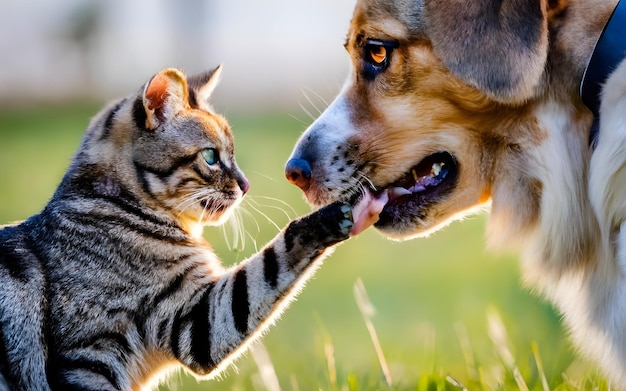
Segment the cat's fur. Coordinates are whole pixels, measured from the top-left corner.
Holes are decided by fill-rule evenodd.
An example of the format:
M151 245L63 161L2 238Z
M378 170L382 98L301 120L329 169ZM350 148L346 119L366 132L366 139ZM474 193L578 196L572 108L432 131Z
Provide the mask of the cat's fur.
M165 69L153 77L138 93L110 105L94 118L61 184L44 210L18 225L4 226L0 231L0 389L41 390L126 390L142 388L167 367L181 365L200 376L214 375L243 350L248 342L266 328L317 266L330 246L348 238L353 224L350 204L335 203L293 222L259 253L226 270L201 235L203 225L221 223L248 190L248 181L235 163L232 133L225 119L213 113L207 101L220 69L187 80L179 70Z

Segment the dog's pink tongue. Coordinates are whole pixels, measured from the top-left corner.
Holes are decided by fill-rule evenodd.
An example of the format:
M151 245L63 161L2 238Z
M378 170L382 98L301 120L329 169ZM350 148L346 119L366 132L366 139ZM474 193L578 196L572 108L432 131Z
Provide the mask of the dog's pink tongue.
M353 217L354 225L350 233L351 237L360 233L378 221L379 215L388 201L389 199L388 195L386 191L377 196L368 191L367 190L363 196L353 208Z

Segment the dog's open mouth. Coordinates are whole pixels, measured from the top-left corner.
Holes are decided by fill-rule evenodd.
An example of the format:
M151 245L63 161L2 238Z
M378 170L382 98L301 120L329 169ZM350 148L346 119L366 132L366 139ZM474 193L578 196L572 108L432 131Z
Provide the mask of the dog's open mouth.
M406 214L415 215L422 214L424 209L436 202L450 190L454 187L458 174L458 165L455 158L449 152L438 152L426 157L395 182L385 187L388 197L388 201L380 215L377 226L385 226L407 217Z
M400 179L387 188L389 196L389 202L396 201L401 202L403 198L407 198L413 196L423 194L437 190L443 184L456 177L456 163L452 155L446 152L440 152L429 156L413 167Z

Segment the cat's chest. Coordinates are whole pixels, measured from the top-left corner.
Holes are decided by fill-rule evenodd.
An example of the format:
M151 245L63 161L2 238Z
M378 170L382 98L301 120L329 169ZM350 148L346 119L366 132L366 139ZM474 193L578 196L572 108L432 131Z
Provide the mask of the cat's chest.
M144 320L160 307L175 303L183 303L191 299L200 290L209 285L223 273L224 269L220 261L213 251L207 248L194 248L184 247L176 251L170 249L148 252L125 259L121 257L114 259L101 258L97 259L76 260L66 263L49 273L49 300L52 316L58 324L71 324L80 319L82 324L92 323L93 325L104 324L117 330L122 331Z

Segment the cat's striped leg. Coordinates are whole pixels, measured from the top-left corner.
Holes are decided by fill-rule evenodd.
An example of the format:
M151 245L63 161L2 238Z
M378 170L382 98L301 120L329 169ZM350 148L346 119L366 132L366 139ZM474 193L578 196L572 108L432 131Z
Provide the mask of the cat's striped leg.
M353 225L351 208L348 204L334 203L289 224L285 230L260 252L225 273L201 295L194 305L187 310L181 310L173 322L171 337L171 348L178 359L199 375L207 375L217 369L223 369L230 361L225 358L234 358L245 349L247 343L269 326L316 268L329 247L348 238Z

